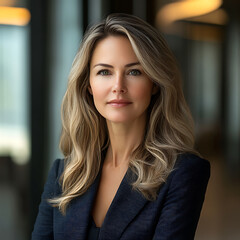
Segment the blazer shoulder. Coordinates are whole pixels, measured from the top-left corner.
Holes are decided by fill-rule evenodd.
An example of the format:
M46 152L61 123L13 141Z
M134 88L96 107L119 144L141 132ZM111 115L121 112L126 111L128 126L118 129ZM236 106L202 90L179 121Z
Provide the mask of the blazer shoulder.
M190 153L185 153L178 155L174 168L184 167L191 168L197 168L206 169L210 169L210 163L209 161L194 154Z
M44 189L52 188L53 186L57 186L57 190L60 186L60 185L59 181L64 169L64 159L56 159L52 164L52 165L48 173L47 181L46 181Z
M61 189L60 178L62 174L64 167L64 160L62 159L56 159L53 163L51 167L49 173L48 171L48 176L44 186L44 190L42 194L42 198L45 199L49 199L55 197L55 196L60 194L62 190Z
M163 200L163 205L153 239L194 239L194 236L205 195L210 174L210 165L208 161L193 154L186 153L182 154L179 154L174 167L166 182L166 186L165 191L162 191L162 195L159 195L159 201Z
M173 170L172 175L176 177L177 176L183 176L183 175L195 178L198 176L201 179L205 178L206 180L209 179L210 175L210 165L209 161L198 156L190 153L183 153L178 156L174 167Z
M64 159L56 159L53 163L49 173L49 175L54 176L55 176L56 179L59 179L64 169Z

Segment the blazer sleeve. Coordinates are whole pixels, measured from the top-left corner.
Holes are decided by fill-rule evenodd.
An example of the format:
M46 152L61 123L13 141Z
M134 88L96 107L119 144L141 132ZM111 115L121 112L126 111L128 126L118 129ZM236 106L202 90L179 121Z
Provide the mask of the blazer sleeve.
M32 240L52 240L54 239L53 232L53 207L49 204L48 199L52 198L56 196L56 186L58 186L58 182L59 178L61 165L63 165L63 160L58 159L54 161L53 165L50 170L47 180L45 184L43 194L42 192L41 202L39 206L39 210L34 227L34 229L32 233Z
M171 176L169 189L158 221L153 240L193 240L195 233L206 191L207 186L210 175L210 165L208 161L193 155L182 155L180 158L176 167Z

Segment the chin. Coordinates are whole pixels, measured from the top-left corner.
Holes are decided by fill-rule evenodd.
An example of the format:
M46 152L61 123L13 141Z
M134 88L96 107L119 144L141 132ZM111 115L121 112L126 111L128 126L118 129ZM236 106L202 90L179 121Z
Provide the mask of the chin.
M132 121L128 119L107 119L108 122L113 123L117 123L115 124L120 123L118 124L123 123L128 123Z
M127 116L117 116L113 117L106 118L105 117L106 121L113 123L128 123L133 121L133 119Z

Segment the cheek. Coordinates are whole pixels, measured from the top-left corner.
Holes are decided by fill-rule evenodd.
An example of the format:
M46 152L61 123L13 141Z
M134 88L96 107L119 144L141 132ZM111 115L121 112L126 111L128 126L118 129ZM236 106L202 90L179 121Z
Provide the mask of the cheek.
M101 84L94 83L93 85L90 81L91 93L92 94L95 106L100 106L100 105L105 98L106 98L107 92L105 88L103 88Z
M133 88L133 93L136 98L141 99L144 101L145 100L151 99L152 91L152 84L150 83L148 84L144 84L138 85Z
M97 82L93 81L90 80L90 84L91 94L92 94L94 98L96 98L100 95L101 95L102 90L101 89L101 88Z

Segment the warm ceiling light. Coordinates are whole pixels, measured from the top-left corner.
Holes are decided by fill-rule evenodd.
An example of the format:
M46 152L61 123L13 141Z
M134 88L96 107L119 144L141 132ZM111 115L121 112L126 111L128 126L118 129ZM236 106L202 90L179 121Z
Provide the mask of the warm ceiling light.
M225 25L228 21L228 16L225 10L221 9L217 9L216 11L211 12L211 13L196 17L187 19L188 20L192 22L197 22L213 24L220 25Z
M31 16L29 10L28 10L24 8L6 7L2 7L4 6L0 7L0 24L10 25L14 25L23 26L28 24L30 20Z
M165 27L178 20L181 20L198 16L206 14L211 12L217 9L221 6L222 2L222 0L181 0L183 1L168 4L162 7L158 13L157 16L157 20L160 25L165 26Z
M12 6L16 4L16 0L0 0L0 6Z

